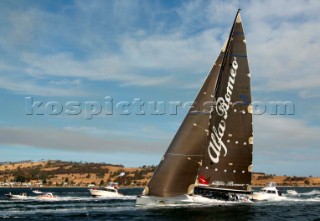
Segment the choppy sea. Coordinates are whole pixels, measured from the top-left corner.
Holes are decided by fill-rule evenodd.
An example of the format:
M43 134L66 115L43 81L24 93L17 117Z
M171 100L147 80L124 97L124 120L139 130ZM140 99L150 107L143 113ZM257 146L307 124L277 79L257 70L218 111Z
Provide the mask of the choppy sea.
M274 220L320 220L320 188L308 188L298 187L294 189L300 194L296 196L287 196L285 200L281 201L267 202L262 202L246 205L202 206L191 205L164 207L136 207L135 202L136 196L141 193L142 189L140 188L120 189L125 196L119 199L112 199L94 198L90 196L87 188L39 188L44 192L52 192L54 195L59 196L59 200L47 201L37 199L35 194L28 188L0 188L0 219L9 220L57 220L61 221L72 220L195 220L268 220L266 221ZM4 194L10 192L15 195L26 191L30 197L24 200L10 200L6 198ZM288 188L281 188L280 189L285 190Z

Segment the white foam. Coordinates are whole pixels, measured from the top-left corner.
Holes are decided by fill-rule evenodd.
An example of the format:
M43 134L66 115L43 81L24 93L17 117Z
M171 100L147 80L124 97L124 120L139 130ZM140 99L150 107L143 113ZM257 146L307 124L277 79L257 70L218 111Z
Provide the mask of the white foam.
M312 190L312 191L304 193L299 193L299 195L311 196L312 195L320 195L320 191L318 190Z

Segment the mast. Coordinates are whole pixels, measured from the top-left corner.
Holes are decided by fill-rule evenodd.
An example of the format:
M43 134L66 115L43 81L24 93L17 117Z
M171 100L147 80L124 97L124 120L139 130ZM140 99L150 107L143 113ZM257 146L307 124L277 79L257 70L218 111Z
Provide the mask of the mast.
M216 104L211 113L209 124L209 130L208 145L204 153L203 164L199 169L199 176L203 177L209 184L207 188L213 188L225 190L247 192L251 190L252 150L253 146L251 92L250 85L250 74L246 49L246 42L241 21L240 10L238 10L230 34L223 59L214 94L215 98Z

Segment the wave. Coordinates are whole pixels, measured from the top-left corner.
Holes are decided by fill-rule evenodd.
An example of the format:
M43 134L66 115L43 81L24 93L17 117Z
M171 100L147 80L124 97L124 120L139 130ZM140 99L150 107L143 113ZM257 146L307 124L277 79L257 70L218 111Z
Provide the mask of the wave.
M313 198L287 198L283 201L294 202L320 202L320 197L317 197Z
M130 196L112 197L90 197L86 196L82 197L81 196L77 197L69 196L60 196L62 197L57 196L57 198L42 198L30 196L24 199L6 199L0 200L0 203L4 202L8 203L9 202L16 202L35 201L42 201L40 202L46 201L44 202L51 201L55 201L53 202L60 201L90 201L109 200L135 200L136 198L136 196Z
M320 190L315 190L315 189L309 192L301 193L298 194L300 195L309 196L316 195L320 195Z

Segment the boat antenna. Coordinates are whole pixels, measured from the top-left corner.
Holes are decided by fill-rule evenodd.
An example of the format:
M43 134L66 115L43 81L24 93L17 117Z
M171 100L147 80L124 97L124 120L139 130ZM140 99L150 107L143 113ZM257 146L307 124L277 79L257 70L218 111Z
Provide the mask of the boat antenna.
M242 10L241 9L241 0L238 0L238 11Z

